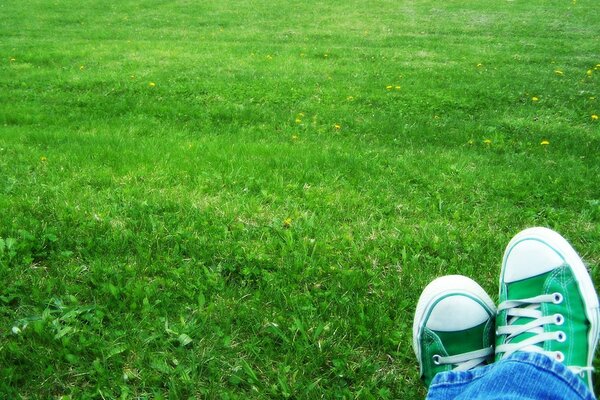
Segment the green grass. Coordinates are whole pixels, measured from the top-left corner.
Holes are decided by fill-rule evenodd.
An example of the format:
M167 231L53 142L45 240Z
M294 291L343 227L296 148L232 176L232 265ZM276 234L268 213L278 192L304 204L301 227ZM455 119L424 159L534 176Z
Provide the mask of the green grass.
M0 398L61 398L181 399L192 398L421 398L425 395L411 347L412 316L421 288L438 275L458 273L474 277L488 292L496 294L500 257L509 238L525 226L546 225L563 233L587 261L596 283L600 277L600 124L591 117L600 113L600 54L598 6L594 0L528 2L516 1L248 1L122 1L107 5L91 1L4 0L0 6L0 353Z

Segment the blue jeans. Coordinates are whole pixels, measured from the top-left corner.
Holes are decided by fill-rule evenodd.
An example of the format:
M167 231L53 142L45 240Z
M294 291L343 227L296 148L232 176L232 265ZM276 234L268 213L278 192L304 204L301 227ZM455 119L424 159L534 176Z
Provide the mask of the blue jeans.
M467 371L456 372L452 371L440 373L435 376L429 388L427 400L474 399L488 400L492 399L511 400L515 399L548 400L554 399L567 400L593 400L594 397L582 380L561 363L556 362L548 357L539 353L517 352L505 359L493 364Z

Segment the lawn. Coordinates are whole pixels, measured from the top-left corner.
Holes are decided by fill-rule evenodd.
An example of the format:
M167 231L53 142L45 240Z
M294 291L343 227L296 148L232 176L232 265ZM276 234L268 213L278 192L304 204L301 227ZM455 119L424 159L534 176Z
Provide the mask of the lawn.
M436 276L458 273L473 277L496 299L501 255L508 240L522 228L541 224L560 231L584 257L597 284L600 277L600 24L596 0L499 1L495 0L406 1L155 0L102 2L87 0L2 0L0 12L0 399L177 399L220 398L421 399L425 394L411 346L412 317L421 289Z

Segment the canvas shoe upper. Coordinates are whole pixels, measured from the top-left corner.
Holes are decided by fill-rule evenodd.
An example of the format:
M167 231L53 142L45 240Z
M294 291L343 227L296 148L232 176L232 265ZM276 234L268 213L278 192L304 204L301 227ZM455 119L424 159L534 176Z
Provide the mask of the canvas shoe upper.
M468 370L493 361L494 327L495 306L485 291L475 281L463 276L451 275L436 279L425 288L419 299L413 324L413 347L419 363L421 377L428 386L436 373L455 370Z
M592 361L598 338L598 325L599 319L598 298L590 277L581 259L567 241L557 233L547 228L531 228L523 231L514 237L508 245L504 255L500 279L499 303L496 324L496 361L504 358L517 351L528 351L542 353L563 363L580 376L592 392Z

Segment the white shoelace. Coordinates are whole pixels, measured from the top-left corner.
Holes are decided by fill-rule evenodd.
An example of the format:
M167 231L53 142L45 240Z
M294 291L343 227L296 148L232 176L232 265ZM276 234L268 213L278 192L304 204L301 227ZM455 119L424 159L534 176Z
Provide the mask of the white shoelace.
M456 371L465 371L476 367L485 362L487 357L494 352L493 347L483 349L456 355L443 357L438 355L433 356L435 365L457 365L453 370Z
M564 354L559 351L547 351L543 349L543 343L549 340L555 340L559 342L563 342L568 339L563 331L549 332L544 332L544 325L550 324L561 325L564 323L564 316L557 314L544 316L540 308L542 303L549 303L560 304L563 300L563 296L559 293L544 295L518 300L507 300L499 305L497 311L507 311L507 325L497 328L496 335L507 335L505 339L505 343L496 347L496 353L504 353L501 358L505 358L517 351L523 351L534 352L544 354L560 362L564 362ZM570 370L577 374L587 371L592 371L594 367L568 366ZM534 334L532 336L519 342L511 343L511 340L524 333ZM520 318L528 318L532 321L522 325L517 325L513 324Z

